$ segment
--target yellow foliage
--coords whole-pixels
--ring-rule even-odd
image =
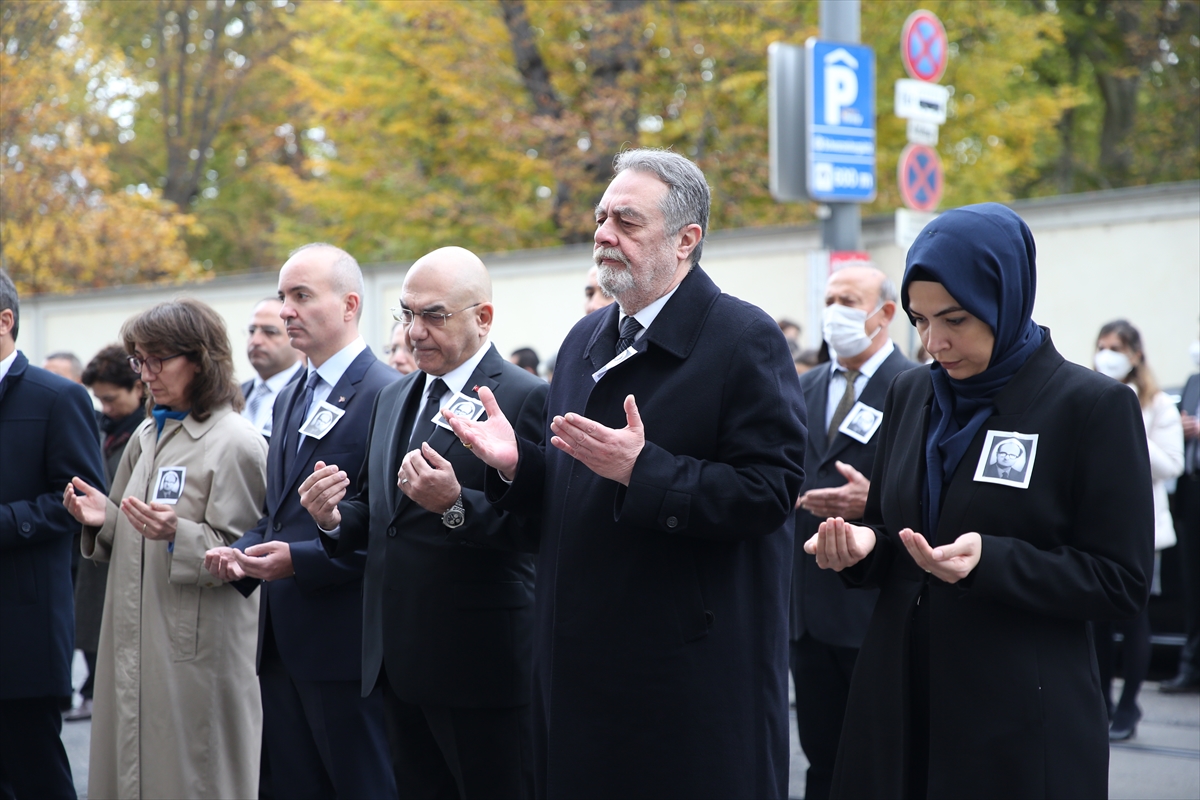
[[[83,103],[70,40],[64,42],[73,20],[59,2],[6,2],[0,15],[0,154],[5,163],[0,175],[0,259],[22,293],[56,292],[134,282],[195,279],[203,273],[188,257],[182,235],[194,221],[158,200],[151,192],[146,196],[110,191],[112,175],[105,163],[109,147],[93,142],[89,129],[106,121]]]

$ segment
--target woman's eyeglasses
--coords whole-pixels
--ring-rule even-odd
[[[146,356],[144,359],[137,356],[129,356],[128,362],[132,370],[140,375],[144,367],[151,374],[157,374],[161,372],[164,362],[186,354],[184,353],[178,353],[173,355],[161,358],[154,356]]]

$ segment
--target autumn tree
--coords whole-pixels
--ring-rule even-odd
[[[114,79],[100,68],[96,56],[82,48],[78,36],[81,26],[60,2],[6,2],[0,12],[0,153],[0,259],[22,292],[34,293],[159,280],[193,279],[199,276],[196,266],[188,257],[182,235],[193,221],[149,190],[141,194],[111,190],[112,174],[105,164],[108,147],[94,139],[109,122],[85,89],[90,79],[98,82]]]
[[[98,46],[119,51],[121,68],[132,78],[120,100],[126,107],[112,152],[112,165],[119,178],[129,185],[160,186],[163,196],[202,222],[206,235],[189,239],[192,255],[219,270],[276,265],[274,220],[284,195],[260,168],[266,163],[301,169],[304,142],[293,124],[302,108],[285,79],[270,64],[273,57],[288,53],[292,32],[283,22],[296,12],[296,5],[286,0],[154,0],[150,2],[90,1],[83,6],[87,37]]]
[[[1079,101],[1064,112],[1057,126],[1059,148],[1032,191],[1067,192],[1200,177],[1200,3],[1193,0],[1031,0],[1031,13],[1056,18],[1063,29],[1062,47],[1045,52],[1031,65],[1053,85],[1072,87]]]

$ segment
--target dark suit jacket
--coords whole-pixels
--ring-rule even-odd
[[[289,542],[295,576],[265,583],[261,599],[258,655],[260,668],[265,628],[270,624],[281,659],[291,675],[302,680],[357,680],[361,675],[362,629],[362,577],[367,554],[361,549],[332,559],[320,542],[318,527],[299,501],[298,488],[318,460],[341,467],[353,483],[364,460],[373,404],[379,391],[401,377],[366,348],[354,359],[330,393],[328,402],[346,412],[322,439],[307,438],[285,475],[283,469],[285,450],[296,447],[298,432],[284,430],[294,403],[304,399],[304,381],[291,380],[277,395],[273,413],[273,430],[279,432],[268,452],[266,514],[256,527],[246,532],[233,546],[242,549],[272,539]],[[238,581],[238,588],[248,594],[261,581]]]
[[[73,590],[70,571],[73,536],[81,528],[62,505],[63,490],[75,475],[101,491],[107,491],[93,407],[83,387],[30,364],[20,351],[0,387],[0,699],[71,695],[70,667],[74,646]]]
[[[803,552],[803,543],[815,533],[823,520],[800,508],[797,512],[790,633],[794,642],[806,633],[827,645],[856,648],[860,646],[878,596],[876,590],[852,590],[846,587],[836,572],[819,568],[814,557]],[[800,492],[841,486],[847,483],[835,466],[835,461],[842,461],[870,477],[880,430],[865,444],[839,432],[830,444],[822,429],[827,410],[831,368],[825,362],[800,377],[806,405],[817,433],[808,437],[805,455],[805,482]],[[897,347],[881,364],[862,390],[858,400],[872,408],[882,410],[888,389],[897,374],[918,365],[907,359]]]
[[[1024,478],[1024,472],[1011,467],[1006,475],[1002,476],[1000,474],[1001,467],[997,464],[986,464],[983,473],[984,477],[998,478],[1002,478],[1016,482],[1021,482]]]
[[[834,775],[833,796],[862,798],[903,796],[908,730],[909,623],[923,587],[929,622],[930,716],[928,797],[1104,797],[1107,793],[1109,748],[1106,713],[1087,621],[1132,617],[1147,600],[1153,561],[1154,515],[1146,434],[1135,392],[1094,372],[1064,360],[1047,339],[996,397],[994,413],[976,435],[950,481],[936,532],[923,531],[935,546],[972,531],[982,534],[981,561],[965,580],[951,586],[922,572],[897,537],[905,526],[921,531],[925,441],[933,387],[927,369],[907,371],[896,379],[888,398],[864,521],[877,531],[877,544],[868,558],[841,574],[854,584],[881,587],[881,595],[857,661]],[[988,429],[1040,435],[1028,489],[973,480]]]
[[[364,696],[375,687],[382,667],[394,692],[406,702],[461,707],[511,707],[529,703],[534,560],[529,554],[481,545],[467,539],[507,541],[523,538],[514,530],[525,523],[490,506],[483,494],[485,464],[465,449],[452,432],[437,426],[427,442],[451,463],[462,489],[465,524],[455,531],[444,526],[440,515],[425,510],[397,489],[397,475],[425,387],[425,374],[417,370],[380,391],[371,422],[367,460],[357,482],[357,494],[339,504],[342,521],[338,540],[323,539],[331,552],[340,555],[367,548],[362,637],[362,688]],[[503,359],[491,345],[464,387],[464,393],[474,397],[473,386],[489,386],[506,416],[516,421],[526,405],[541,410],[549,386],[545,382]]]
[[[613,358],[618,333],[617,304],[583,318],[561,346],[540,437],[520,440],[519,472],[509,488],[489,469],[489,488],[502,507],[543,513],[538,566],[534,715],[537,794],[554,797],[770,797],[786,795],[788,768],[788,604],[793,542],[792,509],[803,479],[805,406],[785,338],[762,310],[724,294],[698,266],[685,278],[636,346],[638,353],[594,382],[592,374]],[[635,394],[647,437],[627,487],[602,477],[548,443],[551,416],[574,411],[611,428],[626,426],[623,400]]]
[[[1181,395],[1179,410],[1195,416],[1200,405],[1200,374],[1192,374],[1187,380]],[[1191,474],[1195,469],[1194,451],[1200,444],[1197,440],[1185,441],[1185,474]]]

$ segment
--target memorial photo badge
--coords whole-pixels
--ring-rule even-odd
[[[988,431],[974,477],[974,481],[992,483],[1024,489],[1028,487],[1035,463],[1038,435],[1007,431]]]
[[[183,492],[186,473],[186,467],[182,466],[159,467],[151,502],[173,505],[177,504]]]
[[[484,408],[482,403],[479,399],[470,397],[460,392],[455,392],[446,403],[441,406],[448,409],[452,415],[473,421],[477,420],[484,414]],[[448,430],[452,430],[444,418],[439,408],[435,413],[431,421]]]
[[[332,429],[345,413],[345,411],[323,401],[312,410],[308,419],[300,428],[299,432],[315,439],[320,440]]]
[[[859,401],[852,407],[839,427],[838,431],[864,444],[868,443],[881,424],[883,417],[882,411],[872,408]]]

